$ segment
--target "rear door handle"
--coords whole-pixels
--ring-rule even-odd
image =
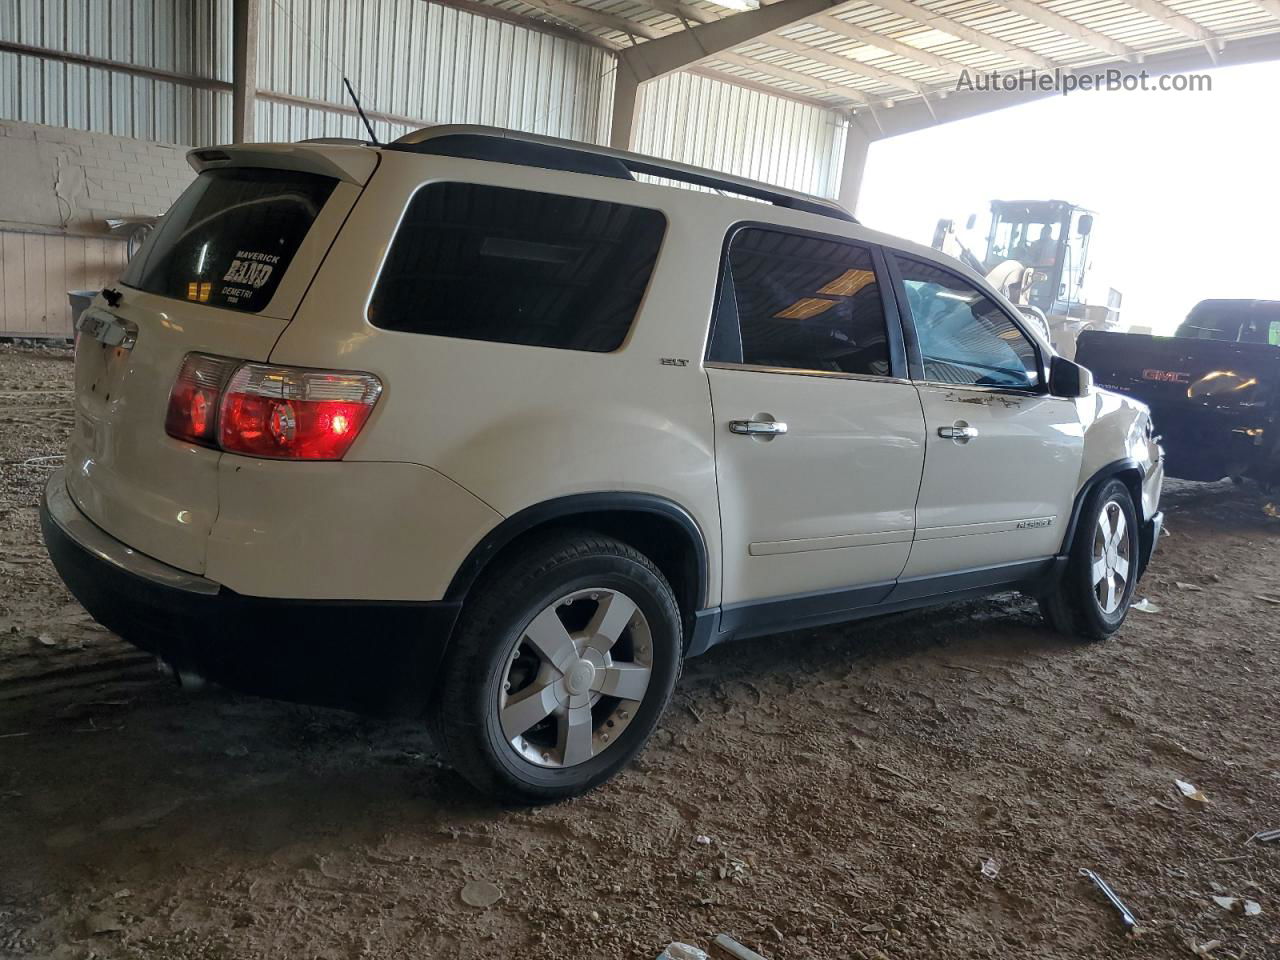
[[[788,423],[771,420],[731,420],[729,424],[729,430],[733,433],[741,435],[771,437],[786,434],[788,430]]]
[[[939,427],[937,433],[942,438],[952,440],[962,444],[966,443],[979,435],[977,428],[970,425],[963,421],[957,421],[951,426]]]

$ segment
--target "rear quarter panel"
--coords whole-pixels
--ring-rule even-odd
[[[708,604],[720,602],[720,545],[710,393],[701,363],[714,294],[721,244],[731,216],[719,198],[657,186],[523,167],[388,152],[344,228],[298,314],[271,354],[274,362],[365,370],[380,377],[385,387],[374,414],[345,459],[420,464],[458,484],[495,511],[489,523],[555,497],[591,492],[640,492],[670,499],[688,511],[702,530],[709,559]],[[367,323],[366,310],[375,279],[412,192],[426,182],[450,180],[589,197],[660,209],[668,219],[665,241],[638,316],[622,348],[610,354],[448,338],[382,330]],[[440,502],[406,500],[395,505],[408,523],[445,524]],[[442,552],[445,563],[460,566],[476,537],[432,538],[419,549]],[[417,562],[412,545],[400,544],[406,562]]]

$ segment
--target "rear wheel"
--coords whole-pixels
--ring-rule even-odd
[[[681,618],[670,587],[649,559],[623,543],[589,533],[557,533],[533,542],[485,576],[475,589],[450,648],[433,710],[438,742],[448,761],[478,789],[504,799],[541,803],[579,794],[608,779],[636,755],[651,735],[671,696],[682,661]]]
[[[1082,510],[1064,576],[1053,592],[1039,601],[1042,614],[1056,631],[1065,635],[1093,641],[1106,639],[1122,626],[1131,602],[1138,570],[1138,523],[1131,495],[1122,480],[1111,479],[1091,492]]]

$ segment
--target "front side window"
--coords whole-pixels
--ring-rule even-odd
[[[204,171],[182,194],[138,253],[131,259],[120,281],[125,285],[162,296],[248,312],[259,312],[268,305],[289,265],[338,181],[330,177],[290,170],[232,167]]]
[[[468,183],[435,183],[421,188],[413,197],[393,241],[368,308],[369,322],[383,329],[456,338],[608,353],[621,347],[635,317],[652,273],[665,230],[666,218],[658,211],[610,202]]]
[[[1039,385],[1040,377],[1037,351],[1031,341],[996,303],[970,283],[943,269],[917,261],[899,258],[909,309],[916,333],[923,365],[924,380],[942,383],[1032,389]]]
[[[743,228],[732,237],[724,269],[710,360],[761,366],[879,376],[890,375],[890,358],[882,297],[869,250],[847,241],[761,228]]]

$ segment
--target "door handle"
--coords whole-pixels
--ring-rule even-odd
[[[786,434],[788,430],[788,423],[771,420],[731,420],[728,425],[731,433],[742,435],[764,437],[771,437]]]
[[[937,432],[941,438],[950,439],[960,444],[964,444],[980,435],[976,427],[971,426],[964,421],[958,420],[951,426],[939,427]]]

